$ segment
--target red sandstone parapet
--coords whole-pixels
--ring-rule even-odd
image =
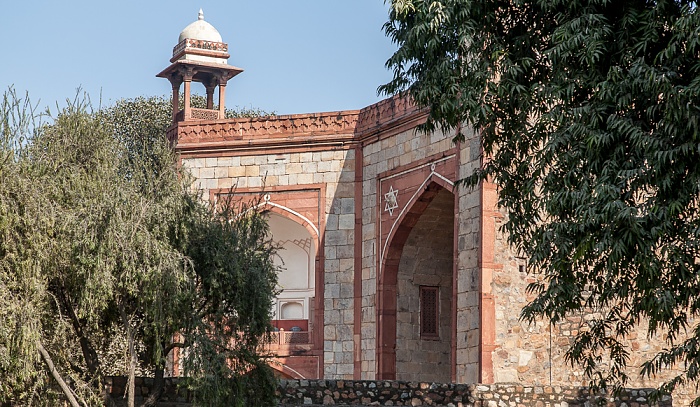
[[[405,94],[401,94],[381,101],[360,110],[357,126],[354,133],[359,137],[368,136],[384,130],[385,128],[397,125],[405,121],[413,119],[419,116],[426,116],[428,111],[419,109],[413,102],[409,96]]]
[[[339,141],[341,139],[351,140],[356,126],[359,111],[347,111],[260,117],[256,118],[243,118],[209,121],[198,121],[180,122],[168,132],[168,137],[172,140],[177,133],[177,149],[181,151],[193,149],[247,146],[254,144],[267,145],[278,145],[287,143]]]
[[[303,143],[318,144],[355,142],[370,136],[379,136],[390,129],[401,129],[414,126],[425,119],[427,112],[416,107],[406,95],[399,95],[384,100],[360,110],[355,110],[302,114],[216,120],[203,120],[181,121],[167,130],[167,138],[173,143],[177,140],[176,150],[183,152],[198,150],[212,150],[226,148],[249,147],[254,145],[264,147]]]

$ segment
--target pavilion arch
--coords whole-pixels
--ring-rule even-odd
[[[452,206],[449,209],[451,218],[450,233],[452,241],[450,245],[450,269],[446,271],[450,280],[454,282],[455,267],[453,247],[454,243],[454,207],[456,199],[452,191],[453,183],[433,172],[420,186],[414,195],[405,206],[393,224],[383,247],[378,281],[377,298],[377,380],[395,380],[397,376],[397,331],[398,291],[399,266],[401,262],[404,247],[412,231],[438,194],[442,192],[444,198],[450,196]],[[448,317],[452,318],[455,308],[451,286],[445,290],[445,299],[451,301]],[[452,342],[448,345],[454,349],[453,331],[444,338]],[[450,350],[448,363],[454,366],[454,351]],[[451,332],[455,329],[453,320],[449,328]]]

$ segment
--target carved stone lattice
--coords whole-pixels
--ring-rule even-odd
[[[310,337],[309,332],[285,332],[285,336],[284,341],[285,344],[306,344],[310,343]]]
[[[206,40],[190,39],[188,38],[183,40],[179,43],[173,48],[173,55],[176,55],[180,53],[189,48],[193,48],[220,52],[224,52],[224,53],[228,51],[228,44],[219,42],[207,41]]]
[[[435,286],[420,286],[420,331],[421,337],[435,338],[439,336],[439,288]]]
[[[219,110],[201,109],[191,109],[191,118],[201,120],[217,120],[219,117]]]

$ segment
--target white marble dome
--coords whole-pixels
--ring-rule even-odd
[[[200,9],[197,21],[193,22],[183,29],[179,36],[178,43],[186,39],[192,39],[209,41],[214,42],[223,42],[221,35],[212,25],[204,20],[203,11]]]

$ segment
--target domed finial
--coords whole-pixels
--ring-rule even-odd
[[[198,20],[204,20],[204,15],[202,9],[200,8],[198,15]]]

